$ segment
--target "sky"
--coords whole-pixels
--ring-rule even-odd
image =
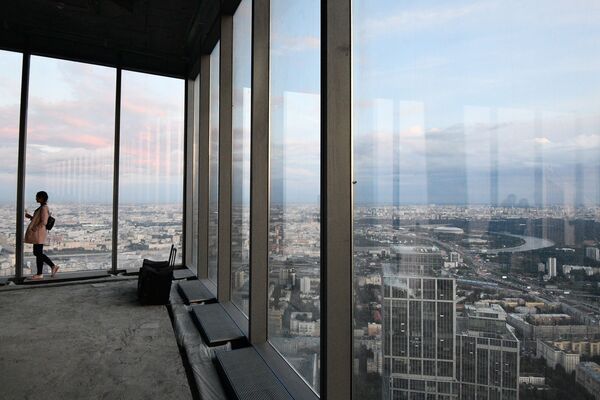
[[[355,198],[356,204],[501,204],[511,197],[530,205],[597,205],[600,195],[600,3],[589,0],[549,0],[545,1],[477,0],[433,1],[353,0],[353,122]],[[319,0],[293,1],[273,0],[271,8],[271,200],[275,203],[317,203],[319,198],[320,29]],[[113,112],[114,70],[59,61],[60,67],[43,66],[41,58],[32,61],[32,90],[28,160],[41,153],[52,161],[51,174],[67,174],[61,190],[67,197],[90,190],[90,196],[106,196],[106,161],[112,157],[110,129]],[[173,139],[182,128],[183,108],[183,82],[124,72],[123,123],[126,147],[132,149],[123,179],[123,199],[162,201],[176,198],[180,183],[173,184],[181,145]],[[0,201],[8,196],[16,165],[15,133],[18,126],[19,58],[7,52],[0,52],[0,150],[5,161],[0,168]],[[234,53],[234,133],[243,138],[234,141],[240,166],[233,179],[248,185],[248,156],[249,98],[249,54],[247,50]],[[241,6],[233,31],[240,44],[248,34],[249,7]],[[71,179],[96,182],[89,188],[67,189]],[[28,164],[28,183],[47,177]],[[236,198],[247,199],[248,191],[234,191]],[[162,158],[159,148],[169,148],[169,157]],[[91,178],[80,171],[94,170]],[[63,171],[78,171],[73,178]]]
[[[38,190],[47,190],[51,202],[83,204],[112,202],[116,69],[36,56],[32,56],[31,63],[27,134],[26,173],[26,203],[33,207],[35,194]],[[120,184],[120,203],[158,203],[182,201],[184,88],[182,80],[124,71],[122,75]],[[2,138],[0,156],[5,162],[0,165],[0,202],[15,202],[19,110],[21,55],[0,50],[0,134]]]

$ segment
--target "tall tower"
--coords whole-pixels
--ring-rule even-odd
[[[455,305],[455,279],[433,276],[440,267],[442,262],[440,250],[432,247],[403,247],[391,250],[395,253],[394,264],[383,271],[383,313],[384,399],[388,400],[410,398],[438,398],[438,394],[447,399],[457,399],[453,392],[453,384],[455,380],[455,336],[456,332]]]

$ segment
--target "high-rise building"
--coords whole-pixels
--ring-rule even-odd
[[[388,276],[384,276],[383,334],[384,376],[384,399],[463,399],[492,398],[518,400],[519,359],[519,342],[506,323],[506,314],[500,306],[480,304],[465,307],[465,317],[457,318],[455,295],[456,287],[454,279],[435,277],[408,277]]]
[[[456,331],[455,316],[455,280],[446,278],[420,277],[399,277],[393,274],[389,276],[384,275],[383,333],[384,375],[384,399],[407,398],[419,398],[431,395],[442,395],[437,398],[457,398],[453,393],[453,383],[455,383],[455,347],[454,343]]]
[[[300,291],[303,293],[309,293],[311,289],[311,281],[310,277],[302,277],[300,281]]]
[[[582,362],[577,365],[576,372],[576,381],[586,389],[596,400],[600,400],[600,367],[597,363],[593,362]]]
[[[600,249],[599,249],[595,247],[586,247],[585,251],[586,257],[587,257],[596,261],[600,261]]]
[[[242,270],[239,270],[234,273],[234,288],[236,289],[240,288],[245,284],[246,280],[246,272]]]
[[[556,258],[552,257],[549,257],[547,261],[546,267],[547,269],[547,273],[551,278],[557,276],[557,271]]]
[[[506,323],[506,312],[497,304],[484,305],[480,304],[465,307],[464,317],[457,318],[456,378],[458,383],[458,389],[459,399],[504,399],[517,400],[519,385],[519,341]]]

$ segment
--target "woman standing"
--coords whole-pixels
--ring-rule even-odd
[[[43,264],[44,262],[51,267],[51,276],[54,277],[60,267],[56,265],[43,252],[43,246],[47,236],[47,232],[46,225],[48,221],[49,211],[47,204],[48,199],[48,195],[45,191],[41,191],[36,194],[36,200],[40,205],[35,211],[33,215],[26,213],[25,217],[31,220],[25,234],[25,243],[33,244],[33,253],[36,258],[37,274],[30,279],[37,280],[43,279]]]

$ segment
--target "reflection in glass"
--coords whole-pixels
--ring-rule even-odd
[[[49,232],[44,251],[64,271],[95,269],[109,269],[111,265],[112,233],[112,187],[114,136],[115,69],[41,57],[31,56],[27,134],[25,207],[31,215],[38,206],[34,199],[37,192],[43,190],[49,194],[48,204],[52,214],[56,219],[56,226]],[[25,245],[25,274],[35,271],[35,259],[31,253],[31,245]]]
[[[218,276],[218,228],[219,198],[219,87],[220,47],[220,43],[217,43],[210,56],[210,104],[209,127],[209,202],[208,237],[208,276],[216,285]]]
[[[600,10],[586,2],[546,1],[543,8],[530,2],[407,2],[354,0],[353,41],[354,195],[355,347],[354,399],[453,398],[518,398],[519,357],[534,366],[529,354],[518,352],[528,338],[525,327],[530,327],[526,304],[540,301],[534,313],[567,313],[573,319],[562,332],[573,332],[572,324],[588,334],[600,335],[597,322],[577,320],[588,295],[597,296],[597,269],[600,265],[599,207],[600,199],[600,105],[597,43],[592,38],[598,37]],[[559,339],[558,322],[547,316],[552,334],[547,340]],[[554,309],[555,301],[571,305],[573,309]],[[554,284],[562,295],[545,291]],[[564,378],[575,388],[575,381],[565,373]],[[517,305],[510,305],[505,298],[513,298]]]
[[[232,300],[247,316],[249,307],[249,261],[250,231],[250,128],[251,40],[252,8],[252,0],[243,0],[236,11],[233,20],[233,131],[232,143],[233,151],[232,188],[232,225],[231,264]]]
[[[178,248],[177,263],[181,262],[182,253],[181,242],[183,231],[183,152],[184,82],[181,80],[126,71],[122,72],[120,177],[119,204],[118,259],[119,268],[140,268],[142,258],[158,260],[167,260],[169,253],[169,248],[173,244]]]
[[[18,149],[20,107],[22,54],[4,51],[0,51],[0,157],[3,161],[0,167],[0,276],[15,275],[15,248],[16,244],[15,227],[17,179]]]
[[[270,84],[271,116],[270,173],[269,284],[269,340],[315,391],[319,392],[320,354],[320,155],[320,1],[289,2],[277,0],[271,2],[271,47]]]

